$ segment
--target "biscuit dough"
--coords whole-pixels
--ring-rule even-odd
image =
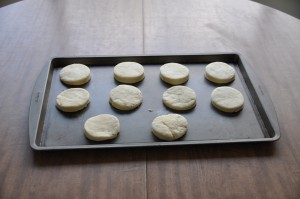
[[[175,63],[169,63],[162,65],[160,68],[160,76],[163,81],[172,85],[177,85],[182,84],[187,81],[188,81],[189,77],[189,69],[185,66],[181,64]]]
[[[186,119],[182,116],[178,114],[169,114],[165,115],[159,116],[154,119],[152,123],[152,133],[157,137],[160,139],[168,141],[176,140],[186,134],[188,126],[188,123]]]
[[[236,112],[240,111],[243,107],[244,102],[244,98],[241,92],[233,88],[225,86],[221,86],[223,87],[219,87],[213,90],[211,97],[211,101],[214,107],[224,112],[233,113],[231,112]]]
[[[83,109],[88,105],[90,96],[88,91],[84,89],[80,88],[73,88],[65,90],[59,94],[56,98],[56,105],[58,109],[64,112],[75,112]]]
[[[84,135],[89,139],[95,141],[101,141],[113,139],[119,134],[120,130],[120,124],[118,118],[112,115],[108,114],[101,114],[103,115],[98,115],[90,118],[85,122],[84,127]]]
[[[144,79],[144,69],[142,65],[138,63],[134,62],[124,62],[117,64],[114,68],[114,78],[118,81],[122,83],[125,83],[130,84],[138,82]]]
[[[73,64],[66,66],[63,68],[61,70],[59,74],[60,78],[62,82],[68,85],[81,85],[87,83],[90,79],[91,78],[90,74],[90,70],[86,65],[80,64]]]
[[[168,107],[175,110],[188,110],[196,106],[196,94],[191,88],[184,86],[173,86],[165,91],[163,95],[163,103]]]
[[[205,77],[210,81],[215,83],[222,84],[228,83],[234,80],[235,78],[235,71],[233,67],[223,62],[214,62],[209,64],[208,64],[205,69]]]
[[[138,107],[142,102],[142,97],[143,99],[142,93],[139,89],[133,86],[129,85],[119,85],[111,90],[110,93],[110,102],[112,106],[120,110],[132,110]]]

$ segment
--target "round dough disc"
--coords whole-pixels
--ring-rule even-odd
[[[134,62],[124,62],[117,64],[114,68],[114,78],[118,81],[122,83],[126,83],[130,84],[138,82],[144,79],[144,69],[142,65],[138,63]]]
[[[59,110],[66,112],[75,112],[83,109],[88,105],[90,96],[88,91],[84,89],[80,88],[73,88],[65,90],[59,94],[56,98],[56,105]]]
[[[235,78],[235,71],[233,67],[225,63],[221,62],[215,62],[208,64],[205,69],[205,77],[210,81],[215,83],[222,84],[228,83],[234,80]]]
[[[241,92],[233,88],[224,86],[223,87],[219,87],[213,90],[211,97],[211,100],[214,107],[224,112],[233,113],[231,112],[236,112],[240,111],[243,107],[244,102],[244,98]]]
[[[139,106],[142,102],[142,92],[137,88],[133,86],[129,85],[119,85],[111,90],[110,93],[110,102],[112,106],[120,110],[130,110],[134,109]]]
[[[87,83],[90,79],[91,78],[90,74],[90,70],[86,65],[80,64],[72,64],[67,66],[66,66],[63,68],[61,70],[59,75],[62,82],[68,85],[81,85]]]
[[[196,106],[196,94],[191,88],[184,86],[173,86],[165,91],[163,95],[163,103],[168,107],[175,110],[188,110]]]
[[[160,76],[163,81],[172,85],[178,85],[188,81],[189,77],[189,70],[186,66],[176,63],[169,63],[162,65],[160,68]]]
[[[188,126],[188,123],[186,119],[182,116],[178,114],[169,114],[165,115],[159,116],[154,119],[152,123],[152,133],[157,137],[160,139],[168,141],[176,140],[186,134]]]
[[[103,114],[101,115],[95,116],[90,118],[85,122],[84,127],[84,133],[87,138],[94,141],[102,141],[106,140],[113,139],[117,136],[120,131],[120,124],[118,118],[112,115],[108,114]]]

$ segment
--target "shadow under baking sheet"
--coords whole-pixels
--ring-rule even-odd
[[[49,151],[34,151],[33,156],[33,161],[36,166],[46,167],[51,166],[77,165],[94,164],[103,164],[131,162],[138,162],[142,161],[149,162],[163,161],[200,160],[204,160],[246,158],[252,159],[253,158],[257,159],[272,156],[276,151],[276,144],[271,142],[267,143],[239,143],[229,144],[186,146],[170,146],[147,148],[123,148],[121,153],[119,149],[112,148],[108,149],[71,150]]]

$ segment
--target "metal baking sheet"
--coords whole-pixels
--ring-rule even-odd
[[[206,55],[174,55],[140,56],[96,57],[67,57],[53,58],[40,74],[33,91],[29,116],[29,127],[30,143],[32,148],[38,150],[72,149],[97,148],[136,147],[178,145],[187,145],[221,143],[253,142],[272,141],[279,139],[280,133],[275,111],[265,89],[249,66],[245,64],[240,55],[236,54],[208,54]],[[124,61],[133,61],[143,64],[145,71],[145,79],[135,85],[143,92],[143,104],[135,110],[127,112],[114,109],[109,103],[109,91],[121,83],[114,80],[113,71],[114,65]],[[219,112],[211,105],[210,98],[212,90],[219,86],[208,81],[204,77],[204,69],[207,64],[216,61],[226,62],[236,69],[236,80],[226,85],[237,89],[242,92],[245,102],[243,110],[238,113],[231,114]],[[89,91],[91,99],[87,108],[81,111],[73,113],[65,113],[58,110],[55,105],[56,96],[62,91],[71,87],[62,83],[59,78],[59,71],[65,66],[74,63],[81,63],[89,66],[92,74],[91,81],[82,87]],[[189,111],[176,112],[165,107],[162,102],[162,93],[171,86],[161,81],[159,74],[161,65],[170,62],[182,63],[190,69],[190,79],[185,85],[193,89],[197,95],[197,106]],[[117,115],[121,124],[121,131],[116,139],[110,141],[94,142],[87,139],[83,133],[83,124],[89,118],[103,113]],[[168,142],[157,139],[151,132],[151,123],[156,116],[171,113],[180,113],[187,119],[189,124],[187,134],[179,140]]]

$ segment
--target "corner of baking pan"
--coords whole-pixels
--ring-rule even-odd
[[[240,62],[243,66],[250,79],[254,80],[255,81],[251,81],[251,83],[254,89],[257,94],[257,96],[262,104],[262,107],[264,107],[264,110],[269,120],[274,131],[274,136],[267,138],[266,139],[270,141],[276,141],[280,139],[281,135],[280,128],[276,111],[274,104],[266,88],[263,83],[255,72],[253,68],[249,67],[249,64],[243,56],[239,54],[236,54],[239,56],[239,60]]]

